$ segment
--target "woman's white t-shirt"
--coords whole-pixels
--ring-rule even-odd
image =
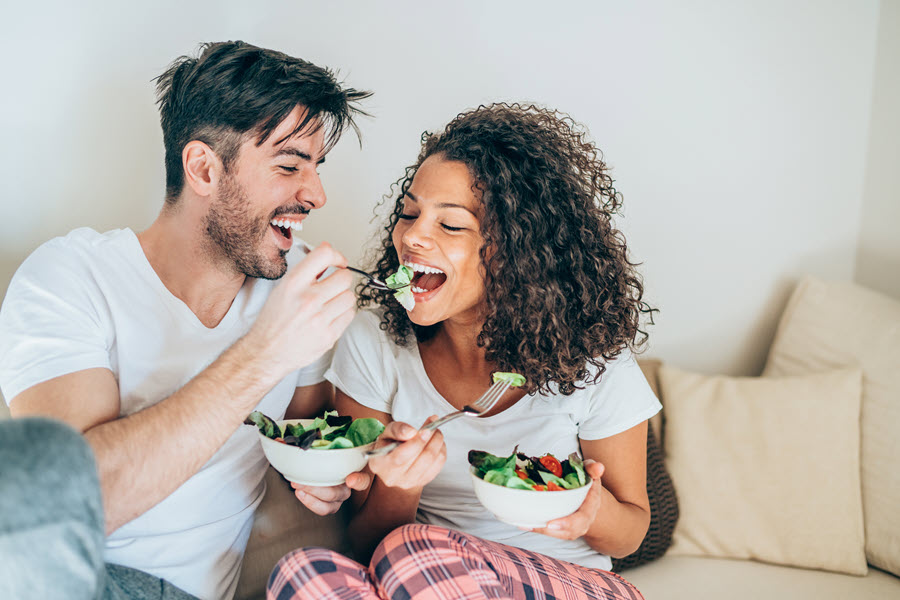
[[[542,455],[548,452],[562,458],[579,449],[578,439],[597,440],[620,433],[648,419],[662,409],[631,354],[625,352],[609,364],[600,381],[568,396],[556,394],[549,397],[528,394],[509,408],[493,416],[476,419],[458,419],[442,426],[448,458],[439,475],[424,487],[418,508],[417,521],[451,528],[489,540],[500,542],[592,568],[611,569],[610,558],[593,550],[582,540],[563,540],[519,529],[498,520],[479,503],[472,487],[467,456],[470,449],[483,450],[507,457],[516,445],[527,455]],[[379,327],[380,317],[371,311],[361,311],[336,346],[331,367],[325,377],[354,400],[370,408],[390,414],[393,419],[419,426],[431,415],[442,415],[457,410],[439,394],[427,376],[416,343],[403,348],[392,342]]]

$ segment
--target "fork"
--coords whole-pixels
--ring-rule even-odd
[[[463,406],[463,409],[446,415],[422,427],[422,430],[434,430],[443,425],[463,415],[476,416],[480,416],[492,409],[510,386],[510,382],[501,380],[494,383],[483,395],[470,405]],[[388,453],[400,445],[400,442],[393,442],[376,449],[370,450],[365,453],[367,457],[377,456],[381,456]]]
[[[412,283],[394,288],[390,287],[385,283],[366,271],[356,268],[348,266],[347,269],[358,274],[362,275],[368,279],[367,285],[376,289],[387,291],[396,291],[408,287]]]

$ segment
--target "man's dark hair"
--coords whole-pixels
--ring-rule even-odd
[[[352,127],[359,138],[359,130],[354,120],[356,114],[367,114],[355,104],[370,96],[371,92],[342,87],[332,71],[276,51],[257,47],[241,41],[203,43],[197,57],[183,56],[177,59],[157,79],[157,100],[160,110],[165,150],[166,184],[166,202],[174,205],[183,188],[182,150],[193,139],[206,143],[222,161],[226,172],[236,158],[245,134],[255,135],[257,145],[264,143],[280,123],[299,105],[306,108],[305,117],[285,139],[296,134],[312,123],[315,130],[326,127],[325,150],[330,150],[348,127]]]

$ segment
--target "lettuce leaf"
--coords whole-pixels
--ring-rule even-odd
[[[509,383],[511,387],[518,387],[523,385],[526,381],[525,377],[521,374],[508,372],[494,372],[492,375],[492,382],[496,383],[499,381],[504,381]]]
[[[410,268],[404,265],[400,265],[397,272],[387,277],[385,281],[389,288],[396,290],[394,294],[395,299],[407,310],[413,310],[415,303],[415,299],[410,286],[414,273]]]
[[[362,446],[375,441],[378,436],[384,431],[385,426],[379,421],[373,418],[361,418],[355,420],[350,424],[345,437],[355,446]]]
[[[245,424],[256,425],[261,433],[265,436],[272,439],[282,437],[282,433],[277,423],[272,419],[259,411],[252,411],[244,422]]]

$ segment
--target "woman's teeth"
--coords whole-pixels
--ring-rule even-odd
[[[425,289],[417,286],[411,286],[411,290],[415,293],[424,293],[429,291]]]
[[[407,261],[404,264],[415,272],[422,272],[428,274],[445,274],[442,270],[436,268],[423,265]],[[415,288],[412,289],[415,291]]]
[[[302,222],[285,219],[273,219],[270,223],[273,225],[284,228],[288,228],[297,231],[302,231]]]

